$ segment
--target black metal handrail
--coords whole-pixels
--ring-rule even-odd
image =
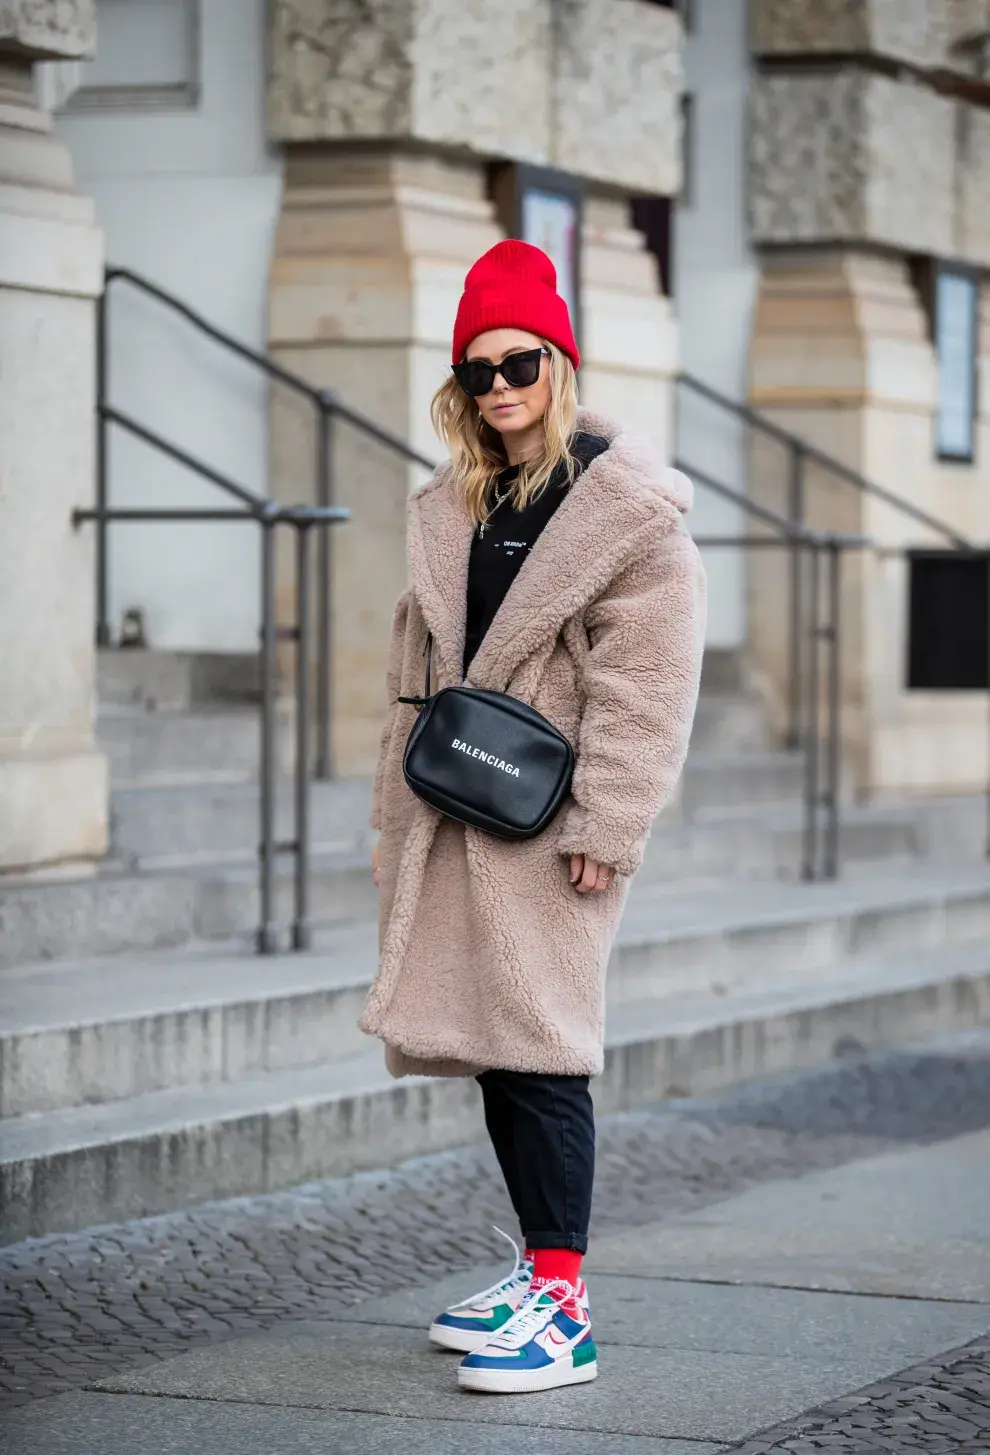
[[[104,530],[110,522],[249,522],[262,528],[260,767],[259,771],[260,815],[259,846],[259,922],[255,940],[259,953],[272,954],[281,947],[276,895],[277,856],[290,853],[294,860],[291,944],[296,951],[310,948],[312,937],[309,916],[310,856],[309,808],[310,708],[309,665],[311,628],[309,536],[314,527],[325,529],[350,518],[350,511],[341,507],[286,507],[268,499],[256,497],[151,431],[140,425],[135,430],[144,441],[240,499],[243,507],[225,509],[97,507],[73,511],[73,525],[77,528],[91,521]],[[294,642],[296,650],[293,837],[285,841],[276,840],[276,794],[278,751],[276,646],[279,640]],[[276,531],[281,524],[291,526],[296,532],[296,590],[295,623],[279,629],[276,624]],[[114,422],[123,423],[127,416],[117,416]]]
[[[437,463],[407,444],[400,437],[341,401],[333,391],[320,388],[223,330],[177,296],[131,269],[113,266],[106,269],[104,291],[97,303],[97,505],[103,510],[109,505],[109,457],[107,428],[115,423],[159,449],[151,431],[110,405],[108,396],[110,291],[115,283],[125,284],[159,303],[225,350],[309,401],[316,413],[315,503],[322,509],[333,507],[335,458],[333,431],[338,418],[410,463],[434,471]],[[315,757],[314,776],[326,780],[333,776],[332,725],[332,644],[331,623],[332,565],[329,533],[321,530],[317,544]],[[107,532],[113,516],[103,514],[97,518],[96,561],[97,645],[110,645]],[[165,452],[217,485],[249,503],[254,496],[202,462],[171,445]]]
[[[808,462],[832,474],[860,491],[882,501],[907,518],[942,536],[956,550],[974,550],[973,544],[951,526],[781,426],[750,406],[733,399],[688,372],[680,372],[676,377],[679,385],[785,447],[789,454],[788,506],[790,523],[801,528],[806,524],[807,487],[805,470]],[[794,750],[800,746],[801,720],[802,637],[798,623],[802,609],[801,559],[795,552],[791,561],[788,661],[786,745]]]
[[[807,881],[837,878],[840,865],[841,721],[841,570],[844,551],[870,548],[873,544],[868,536],[815,531],[793,522],[686,461],[678,459],[674,464],[702,488],[732,502],[746,514],[772,530],[773,535],[695,535],[695,542],[700,549],[789,550],[792,558],[790,619],[793,636],[801,640],[802,568],[810,575],[807,597],[811,610],[807,628],[807,681],[797,680],[797,732],[792,747],[804,750],[801,878]],[[823,645],[828,661],[821,663]]]
[[[758,431],[777,440],[803,461],[809,461],[846,481],[862,492],[882,500],[897,511],[941,535],[957,548],[971,550],[974,545],[951,526],[815,446],[808,441],[788,431],[751,407],[729,397],[689,373],[681,372],[676,376],[678,383],[724,411],[730,413]],[[793,509],[794,502],[792,493],[792,519],[794,524],[803,524],[803,487],[799,492],[798,509]]]

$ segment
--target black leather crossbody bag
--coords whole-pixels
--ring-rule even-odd
[[[568,739],[534,708],[508,694],[463,686],[444,687],[431,695],[430,686],[433,641],[431,633],[426,644],[426,683],[423,698],[399,697],[399,701],[422,708],[407,738],[402,767],[407,785],[421,799],[450,818],[506,839],[530,839],[541,833],[554,818],[570,789],[575,757]]]

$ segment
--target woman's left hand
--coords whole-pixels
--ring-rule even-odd
[[[615,868],[598,862],[586,855],[572,855],[570,862],[570,882],[580,893],[602,892],[610,888],[615,879]]]

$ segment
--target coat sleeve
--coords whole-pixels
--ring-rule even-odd
[[[406,628],[412,592],[408,590],[400,596],[394,611],[388,656],[387,675],[387,711],[381,737],[379,754],[374,776],[370,827],[374,830],[381,829],[381,793],[390,739],[398,705],[397,698],[401,689],[401,676],[404,653]]]
[[[584,620],[590,644],[584,667],[584,707],[577,746],[571,801],[566,810],[558,849],[565,855],[584,854],[629,876],[640,866],[652,820],[671,796],[684,764],[697,701],[706,621],[706,580],[698,551],[685,529],[679,528],[618,575],[586,610]]]

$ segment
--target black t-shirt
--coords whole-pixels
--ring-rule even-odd
[[[564,498],[568,487],[566,470],[560,466],[540,495],[521,511],[515,510],[510,500],[506,500],[491,513],[485,525],[476,528],[470,551],[467,592],[466,636],[463,669],[465,674],[523,563],[540,534]],[[579,464],[578,473],[608,448],[608,441],[600,436],[577,433],[571,443],[571,450]],[[518,473],[518,467],[509,467],[498,476],[491,500],[511,486]]]

